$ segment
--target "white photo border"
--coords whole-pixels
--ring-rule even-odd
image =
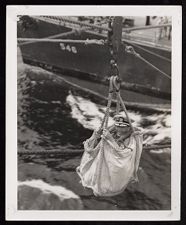
[[[15,6],[7,6],[6,23],[6,109],[6,220],[27,220],[25,221],[39,220],[66,221],[64,220],[77,221],[89,220],[96,221],[141,221],[139,220],[147,221],[180,220],[180,198],[181,176],[181,96],[182,72],[181,68],[182,56],[182,6],[146,6],[137,5],[133,6],[120,6],[83,6],[78,5],[74,6],[60,5],[51,6],[43,5],[37,5]],[[87,211],[81,210],[41,211],[26,211],[17,209],[17,122],[17,37],[17,15],[51,15],[76,16],[80,15],[89,16],[142,16],[146,15],[153,16],[172,16],[172,97],[171,108],[172,112],[171,119],[171,131],[172,135],[171,140],[172,147],[171,148],[171,210],[141,210],[137,211],[127,210],[110,211],[104,210],[97,211],[91,210]]]

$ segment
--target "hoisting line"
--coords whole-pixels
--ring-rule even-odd
[[[116,93],[117,101],[117,110],[116,108],[117,114],[120,112],[120,103],[122,107],[124,112],[125,112],[126,116],[132,131],[134,132],[134,128],[132,124],[131,120],[129,116],[124,102],[120,94],[120,85],[121,81],[119,77],[120,76],[115,76],[113,80],[113,85],[115,89]]]

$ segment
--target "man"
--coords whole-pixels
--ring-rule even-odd
[[[108,129],[114,140],[119,146],[122,149],[124,149],[128,147],[130,143],[132,134],[133,135],[136,135],[140,133],[140,131],[139,130],[135,128],[135,131],[132,131],[132,130],[129,123],[122,114],[118,114],[114,116],[114,125],[110,126]],[[107,136],[107,130],[103,130],[103,136]]]
[[[119,146],[123,148],[127,146],[129,143],[129,139],[132,133],[132,131],[129,123],[122,114],[118,114],[114,116],[114,126],[110,129],[109,130],[115,140]]]

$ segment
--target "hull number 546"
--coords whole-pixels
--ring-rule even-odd
[[[75,54],[77,53],[77,48],[75,46],[71,46],[68,44],[60,43],[60,46],[61,50],[67,51],[71,52]]]

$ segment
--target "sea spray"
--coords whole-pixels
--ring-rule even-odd
[[[148,115],[148,116],[143,114],[139,112],[131,111],[129,111],[129,115],[132,121],[134,126],[142,128],[144,133],[144,144],[161,144],[166,142],[170,142],[170,135],[171,131],[170,120],[170,115],[164,114],[166,113]],[[87,99],[84,98],[80,96],[74,96],[73,94],[69,94],[66,99],[67,103],[71,106],[71,112],[72,118],[74,118],[86,128],[93,130],[98,129],[100,125],[103,118],[106,107],[99,105],[96,104]],[[109,126],[113,124],[113,120],[111,116],[109,119]],[[113,114],[113,109],[111,109],[111,114]]]

